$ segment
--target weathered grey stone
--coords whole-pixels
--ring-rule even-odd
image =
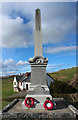
[[[49,95],[50,93],[49,94],[49,90],[44,89],[46,88],[44,85],[44,87],[39,85],[39,86],[34,87],[34,89],[29,91],[28,94],[31,95]],[[31,87],[32,87],[32,86],[31,85]],[[48,88],[49,87],[47,87],[47,88]]]
[[[5,112],[12,108],[19,100],[18,99],[14,99],[11,103],[5,106],[2,110],[2,112]]]
[[[78,117],[78,110],[72,105],[67,101],[64,99],[63,100],[63,101],[73,113],[77,114]]]
[[[34,57],[29,59],[29,61],[31,65],[31,83],[30,88],[28,94],[31,94],[29,95],[34,94],[49,94],[49,90],[47,85],[47,81],[46,78],[47,80],[46,73],[46,67],[48,62],[48,58],[44,58],[42,54],[42,45],[41,30],[41,14],[40,9],[36,9],[35,14],[35,48],[34,52],[35,50],[35,55]]]
[[[32,66],[31,69],[31,85],[47,85],[46,80],[46,66],[42,65],[44,66],[37,65],[37,67],[35,66],[36,67]]]
[[[34,98],[34,106],[31,108],[30,109],[44,109],[45,110],[43,106],[43,105],[47,98],[47,97],[51,98],[49,99],[52,100],[52,96],[48,94],[39,95],[37,94],[38,95],[34,94],[35,95],[31,94],[33,95],[27,94],[26,98],[27,97],[31,97]],[[22,109],[28,109],[25,105],[24,102],[24,100],[22,104]],[[55,109],[55,104],[54,107]]]
[[[38,56],[33,58],[29,61],[31,65],[31,83],[30,87],[29,92],[33,90],[34,90],[34,88],[40,85],[41,86],[45,89],[43,90],[49,91],[47,84],[46,70],[46,66],[48,61],[48,59],[43,57]],[[37,60],[41,59],[40,60],[42,59],[42,62],[38,64],[39,63],[36,63]]]
[[[42,36],[41,33],[42,35],[41,30],[41,14],[40,9],[37,9],[35,12],[35,56],[43,56],[42,53]]]
[[[42,86],[38,86],[34,89],[35,95],[36,93],[39,94],[44,94],[44,88],[40,87]]]
[[[75,118],[77,117],[73,114],[66,114],[68,113],[63,114],[53,113],[49,113],[45,112],[47,113],[21,113],[17,114],[19,113],[14,114],[10,114],[6,113],[2,115],[2,120],[46,120],[44,119],[48,120],[46,119],[53,120],[70,120],[68,119],[73,120],[77,119]]]
[[[36,108],[26,110],[20,109],[21,107],[19,109],[19,103],[22,104],[19,102],[22,102],[21,98],[18,103],[14,105],[12,109],[11,107],[11,112],[10,110],[6,112],[4,112],[1,114],[0,115],[0,119],[2,116],[2,120],[25,120],[23,119],[28,120],[30,120],[35,119],[33,120],[41,119],[39,120],[43,119],[42,120],[48,119],[55,120],[70,120],[68,119],[73,120],[75,119],[76,120],[77,116],[77,112],[76,115],[73,111],[69,110],[68,106],[67,108],[64,108],[63,104],[66,104],[65,103],[65,102],[63,98],[54,98],[54,100],[56,100],[58,102],[62,103],[62,104],[58,105],[60,104],[58,103],[57,106],[59,105],[60,108],[61,109],[56,108],[56,110],[52,109],[54,110],[44,110],[40,109],[42,110],[38,109],[39,110],[35,109]],[[41,96],[40,98],[42,98]],[[36,98],[36,95],[35,96]],[[61,105],[63,106],[60,106]]]

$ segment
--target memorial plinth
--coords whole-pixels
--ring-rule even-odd
[[[40,9],[36,9],[35,14],[35,42],[34,57],[29,59],[29,62],[31,66],[31,83],[30,88],[26,97],[27,99],[27,97],[31,97],[34,98],[34,103],[35,103],[33,107],[37,109],[44,109],[43,105],[47,97],[51,99],[52,101],[52,96],[50,95],[48,86],[46,78],[46,69],[48,61],[48,58],[44,58],[43,56],[42,49],[42,37],[41,33],[42,35],[41,28],[41,13]],[[23,101],[22,106],[22,108],[25,109],[27,109]]]
[[[35,56],[34,58],[30,59],[29,60],[29,61],[31,65],[31,84],[29,94],[31,90],[32,92],[35,88],[36,90],[36,87],[41,86],[43,90],[46,90],[43,92],[48,91],[49,91],[47,84],[46,77],[46,68],[48,60],[48,59],[41,56]]]

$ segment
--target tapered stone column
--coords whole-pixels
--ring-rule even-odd
[[[43,56],[42,51],[42,38],[41,25],[41,13],[40,9],[37,9],[35,12],[35,56]]]

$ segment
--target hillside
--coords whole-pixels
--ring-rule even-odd
[[[64,69],[53,73],[49,73],[49,75],[55,79],[55,80],[60,81],[66,82],[73,86],[74,88],[75,86],[78,90],[78,67],[73,67],[69,69]]]

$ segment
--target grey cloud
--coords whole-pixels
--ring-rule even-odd
[[[2,26],[4,26],[3,42],[3,47],[27,47],[29,45],[33,45],[34,37],[34,28],[35,10],[36,8],[40,8],[41,9],[42,19],[42,33],[43,43],[51,43],[55,44],[62,43],[67,40],[68,41],[70,40],[65,38],[70,34],[73,35],[75,34],[75,26],[76,22],[75,17],[76,17],[75,12],[75,2],[74,4],[72,3],[25,3],[6,3],[8,4],[3,4],[3,15],[6,16],[10,15],[12,13],[12,9],[13,10],[20,12],[25,16],[30,19],[30,20],[31,21],[26,24],[22,24],[24,19],[22,17],[21,19],[19,14],[19,18],[20,19],[13,19],[9,17],[6,21],[5,16],[3,19],[5,24]],[[31,34],[27,31],[32,31],[32,33]]]
[[[3,22],[3,35],[2,46],[5,47],[10,47],[8,48],[17,47],[29,47],[27,46],[33,42],[32,40],[31,42],[31,38],[33,38],[33,35],[30,35],[30,33],[26,31],[29,29],[30,31],[30,25],[32,30],[32,23],[30,22],[26,24],[22,24],[23,19],[22,19],[19,17],[15,19],[11,19],[5,16],[4,15]]]

